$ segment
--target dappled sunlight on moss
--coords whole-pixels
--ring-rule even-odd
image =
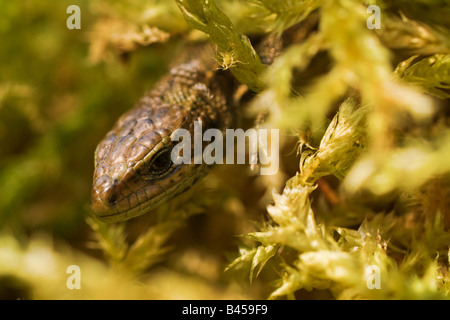
[[[17,299],[249,299],[314,297],[317,292],[339,299],[449,299],[450,191],[449,75],[450,71],[449,8],[438,1],[376,1],[381,9],[381,29],[367,28],[367,6],[375,1],[348,0],[272,1],[268,0],[164,1],[79,1],[82,17],[80,30],[68,30],[65,2],[1,2],[3,17],[0,21],[1,48],[0,107],[0,298]],[[95,146],[119,116],[130,107],[163,75],[186,43],[209,40],[219,68],[231,73],[246,88],[252,89],[251,100],[239,109],[244,125],[280,129],[280,171],[275,176],[255,176],[247,165],[221,166],[191,189],[149,214],[121,224],[104,224],[90,215],[89,202]],[[268,32],[279,34],[299,22],[310,24],[298,42],[286,46],[271,66],[263,64],[257,53],[259,39]],[[73,264],[81,269],[81,290],[69,289],[67,268]]]

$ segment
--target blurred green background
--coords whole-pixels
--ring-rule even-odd
[[[21,1],[15,2],[2,1],[1,37],[3,44],[1,48],[1,107],[0,111],[1,179],[0,221],[16,231],[45,230],[69,239],[78,235],[86,214],[93,168],[93,153],[97,144],[122,112],[132,106],[136,100],[164,70],[167,59],[164,55],[146,52],[136,54],[124,64],[117,60],[108,64],[96,63],[89,59],[90,34],[97,17],[93,13],[96,1],[72,3],[68,1],[56,2]],[[78,4],[81,9],[81,30],[70,30],[65,26],[69,15],[65,11],[70,4]]]
[[[252,36],[270,30],[282,30],[325,2],[319,35],[304,46],[294,46],[265,78],[268,87],[256,102],[259,109],[244,115],[243,123],[251,126],[259,110],[273,112],[268,122],[282,127],[281,171],[275,177],[252,176],[247,166],[219,166],[192,189],[157,210],[123,224],[105,225],[92,218],[89,206],[95,147],[122,113],[131,108],[165,71],[186,42],[205,39],[205,35],[188,27],[175,1],[160,0],[106,1],[14,1],[0,0],[0,299],[266,299],[277,286],[279,295],[294,298],[436,298],[449,297],[448,249],[450,244],[448,203],[449,75],[448,1],[373,1],[388,13],[379,32],[364,29],[366,2],[350,0],[295,2],[217,0],[239,32]],[[338,109],[337,102],[357,91],[370,109],[359,108],[358,112],[366,115],[372,127],[339,118],[346,131],[330,134],[328,144],[320,145],[321,138]],[[368,290],[358,277],[374,259],[382,265],[388,289],[380,293]],[[66,28],[68,6],[77,4],[81,10],[81,30]],[[69,290],[67,283],[69,265],[81,266],[81,290]],[[356,193],[349,195],[340,187],[348,169],[358,160],[361,175],[346,177]],[[275,202],[271,190],[281,193],[288,177],[294,177],[299,169],[305,169],[286,189],[268,215],[267,204]],[[432,100],[438,107],[430,122],[420,123],[418,115]],[[306,99],[295,99],[288,88],[293,73],[299,77],[299,91]],[[306,217],[309,228],[273,223],[277,219],[297,222]],[[299,193],[307,179],[318,188],[311,196]],[[232,270],[223,271],[239,254],[242,258]],[[252,241],[241,235],[262,230]],[[425,155],[408,167],[410,155]],[[307,121],[321,125],[308,133]],[[318,240],[323,247],[314,249],[311,239]],[[249,279],[249,273],[262,270],[258,277]],[[297,156],[296,145],[307,152]],[[356,135],[344,136],[357,126]],[[422,89],[406,87],[407,81]],[[367,162],[376,169],[365,171]],[[312,60],[313,68],[305,69]]]
[[[85,220],[91,215],[89,207],[94,151],[96,146],[120,115],[137,101],[167,69],[168,65],[187,40],[180,34],[188,28],[175,3],[164,1],[133,1],[125,3],[117,1],[1,1],[0,26],[0,204],[0,299],[117,298],[215,298],[264,297],[257,285],[246,293],[229,289],[237,279],[232,281],[222,272],[230,260],[223,252],[236,255],[239,236],[254,227],[249,217],[259,221],[265,206],[256,204],[264,193],[264,188],[252,185],[254,177],[240,178],[247,176],[245,167],[218,168],[211,178],[197,186],[185,196],[164,207],[163,213],[177,208],[194,207],[191,211],[202,213],[189,219],[186,225],[173,224],[178,228],[169,238],[154,246],[158,248],[168,245],[169,251],[163,250],[155,255],[167,254],[151,263],[156,265],[146,277],[136,279],[132,272],[110,271],[111,258],[98,245],[95,233]],[[114,234],[115,227],[101,225],[106,236],[113,234],[122,239],[108,239],[131,243],[155,223],[155,216],[147,215],[130,222],[123,231]],[[140,30],[135,29],[140,19],[153,21],[173,35],[167,42],[163,33],[155,35],[157,41],[166,42],[148,47],[144,40],[131,40]],[[70,290],[66,287],[67,267],[72,264],[80,265],[82,276],[82,290]],[[81,29],[68,30],[66,22],[70,15],[66,10],[69,5],[78,5],[81,10]],[[256,209],[246,210],[245,195],[251,195],[248,200]],[[203,36],[193,33],[194,39]],[[214,203],[208,197],[218,199]]]

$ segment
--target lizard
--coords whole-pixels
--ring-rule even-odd
[[[152,90],[145,94],[132,109],[123,114],[95,149],[95,165],[91,195],[91,209],[100,220],[107,222],[121,222],[151,211],[189,188],[208,173],[212,165],[190,163],[174,164],[171,159],[171,152],[173,147],[172,136],[176,129],[187,129],[193,136],[194,130],[194,121],[200,121],[203,131],[213,127],[222,131],[235,126],[237,105],[232,97],[238,86],[228,72],[221,70],[213,59],[214,53],[212,47],[207,43],[193,46],[185,51],[166,75],[161,78]],[[292,27],[290,32],[286,32],[281,37],[271,34],[261,40],[257,50],[263,63],[269,66],[280,53],[283,47],[292,42],[294,38],[299,38],[298,27]],[[311,29],[314,23],[309,22],[306,28]]]

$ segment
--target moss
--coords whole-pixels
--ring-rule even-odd
[[[324,292],[338,299],[448,299],[450,290],[449,268],[450,218],[449,206],[450,184],[448,112],[449,105],[449,41],[448,6],[445,1],[387,1],[329,0],[316,1],[220,0],[135,1],[131,3],[81,0],[82,30],[65,29],[66,9],[64,4],[18,3],[0,1],[5,15],[0,24],[0,32],[5,45],[0,50],[3,71],[0,77],[0,236],[0,278],[8,292],[0,289],[2,296],[33,298],[165,298],[169,299],[312,298]],[[244,122],[258,120],[259,127],[280,129],[281,167],[277,176],[249,176],[247,166],[221,166],[195,187],[154,212],[124,224],[106,225],[90,217],[88,206],[95,145],[121,113],[130,107],[165,71],[185,43],[207,39],[214,45],[218,63],[255,92],[254,98],[242,110]],[[301,42],[288,46],[270,67],[262,64],[252,41],[270,32],[277,34],[316,15],[318,28],[305,34]],[[78,264],[82,271],[82,291],[66,289],[67,265]],[[381,29],[369,30],[366,25],[371,3],[381,7]]]

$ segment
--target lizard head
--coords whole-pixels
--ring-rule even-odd
[[[203,163],[199,164],[194,164],[194,142],[191,147],[191,161],[175,164],[172,160],[172,151],[176,143],[173,138],[176,134],[177,129],[183,129],[194,137],[194,122],[197,121],[203,124],[202,131],[216,127],[217,122],[216,115],[205,112],[205,108],[168,103],[157,97],[144,97],[137,106],[126,113],[119,119],[114,127],[99,144],[95,152],[95,165],[93,183],[91,194],[91,208],[100,220],[107,222],[113,222],[124,221],[148,212],[186,190],[207,173],[210,166]],[[206,103],[208,96],[200,99],[197,91],[195,104]]]
[[[203,163],[195,164],[193,151],[191,160],[176,164],[172,161],[173,137],[177,135],[177,129],[183,129],[193,137],[196,120],[202,124],[202,132],[211,128],[223,129],[229,126],[232,117],[222,92],[213,82],[209,87],[210,75],[204,72],[197,59],[188,63],[182,64],[172,69],[169,75],[161,80],[159,85],[151,93],[140,100],[138,104],[119,119],[113,128],[98,145],[95,154],[95,166],[91,199],[91,208],[100,219],[107,222],[123,221],[148,212],[189,188],[207,173],[209,166]],[[189,148],[194,151],[194,142]]]
[[[174,164],[171,155],[174,144],[171,138],[176,129],[183,128],[193,133],[193,121],[198,118],[196,114],[183,107],[165,103],[156,99],[142,98],[139,108],[135,108],[124,114],[118,121],[114,127],[99,144],[95,152],[95,166],[91,199],[91,208],[100,219],[107,222],[123,221],[148,212],[187,189],[207,171],[207,165],[190,163]]]

